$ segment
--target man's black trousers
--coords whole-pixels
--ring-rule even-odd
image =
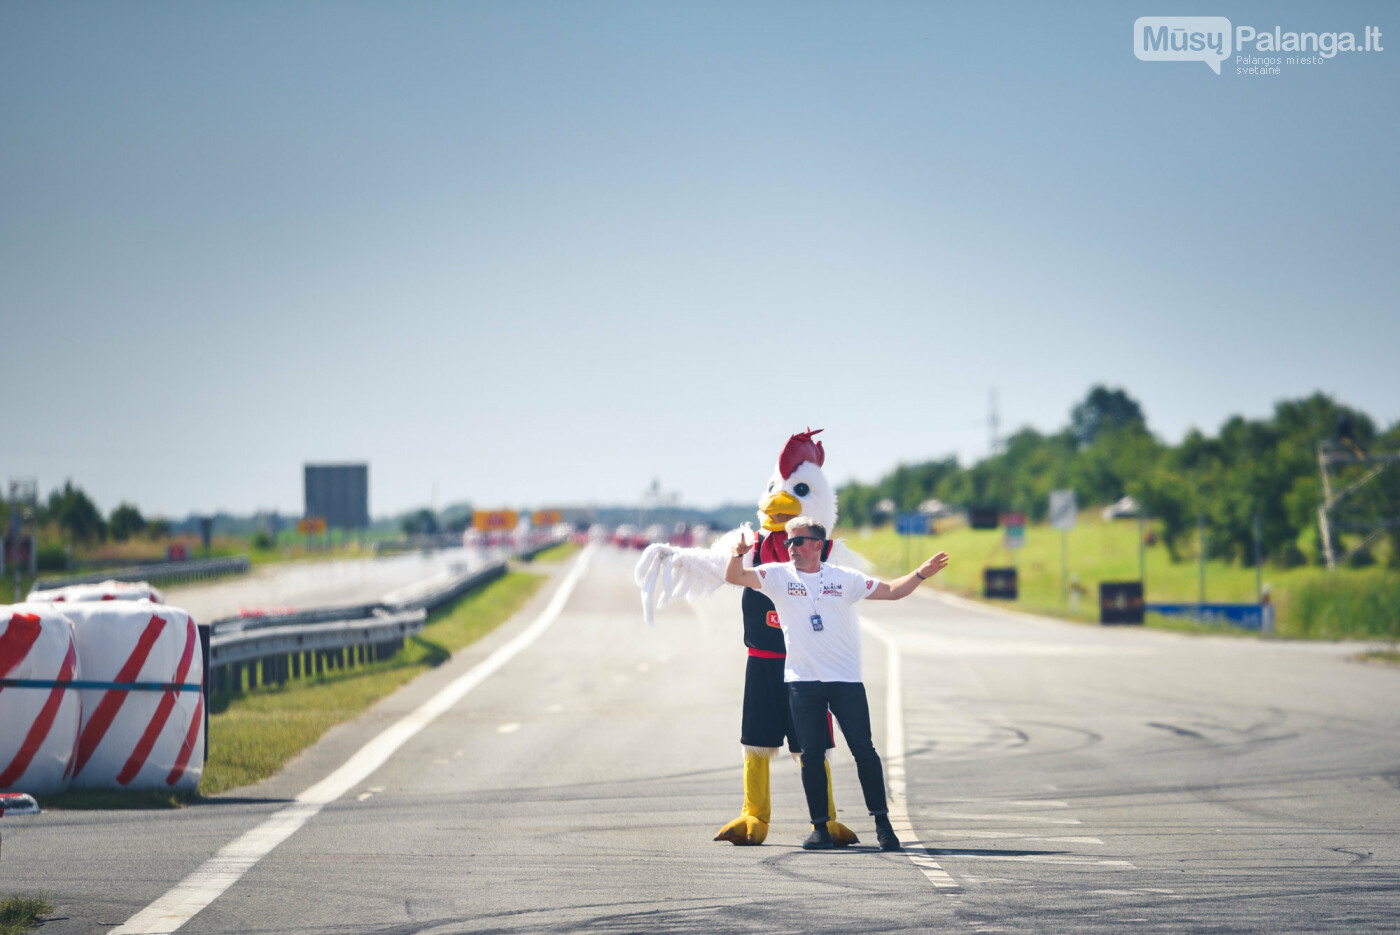
[[[871,815],[884,815],[888,812],[881,760],[873,745],[868,701],[863,684],[858,682],[797,681],[787,683],[795,730],[803,751],[801,775],[812,823],[817,824],[836,818],[827,814],[827,782],[824,764],[828,732],[827,710],[834,716],[855,759],[866,804]]]

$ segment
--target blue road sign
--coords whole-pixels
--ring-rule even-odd
[[[1146,611],[1172,617],[1185,617],[1208,623],[1227,624],[1245,629],[1272,630],[1273,620],[1273,606],[1268,604],[1165,604],[1151,603],[1146,605]]]
[[[926,514],[916,513],[904,513],[896,516],[896,532],[901,535],[929,535],[929,518]]]

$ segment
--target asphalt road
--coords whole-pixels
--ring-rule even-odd
[[[738,722],[744,660],[735,592],[663,611],[652,629],[643,625],[629,571],[638,553],[599,550],[552,626],[259,860],[179,930],[183,932],[1124,932],[1370,932],[1400,928],[1400,669],[1350,661],[1357,647],[1201,637],[1057,623],[944,600],[927,588],[903,602],[860,605],[868,623],[865,668],[878,744],[912,831],[904,854],[881,853],[866,844],[838,853],[801,851],[807,828],[796,765],[774,763],[774,825],[765,846],[739,849],[710,839],[742,804]],[[44,934],[110,931],[171,890],[229,842],[270,820],[379,733],[529,630],[563,580],[558,576],[514,621],[325,739],[268,782],[181,811],[56,813],[4,819],[0,892],[46,890],[59,910]],[[850,758],[842,745],[834,758],[840,817],[874,844]]]

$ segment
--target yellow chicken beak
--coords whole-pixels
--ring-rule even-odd
[[[762,524],[763,529],[770,531],[784,531],[787,522],[801,514],[802,508],[800,502],[785,491],[779,491],[766,497],[760,504],[760,511],[765,515]]]

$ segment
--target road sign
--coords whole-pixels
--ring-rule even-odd
[[[1144,624],[1144,594],[1142,581],[1131,582],[1101,582],[1099,588],[1100,594],[1101,624]]]
[[[896,518],[896,532],[900,535],[928,535],[930,531],[929,517],[925,514],[915,512],[899,514]]]
[[[299,520],[297,524],[297,531],[302,534],[309,535],[321,534],[325,532],[327,526],[325,517],[317,516],[311,516]]]
[[[1050,491],[1049,503],[1050,524],[1053,528],[1063,531],[1067,531],[1075,527],[1077,516],[1077,498],[1074,490],[1070,489]]]
[[[984,597],[1015,600],[1018,596],[1018,582],[1017,569],[1013,567],[1007,568],[984,568]]]
[[[473,515],[473,528],[485,532],[504,532],[513,531],[517,526],[519,517],[517,512],[513,510],[497,510],[495,511],[475,511]]]
[[[1002,524],[1005,528],[1005,544],[1008,549],[1015,549],[1025,546],[1025,534],[1026,518],[1024,513],[1009,513],[1001,517]]]
[[[998,525],[997,509],[988,507],[974,507],[969,510],[969,526],[973,529],[996,529]]]
[[[549,527],[560,523],[561,519],[561,513],[557,510],[539,510],[534,512],[531,521],[533,527],[540,528]]]

